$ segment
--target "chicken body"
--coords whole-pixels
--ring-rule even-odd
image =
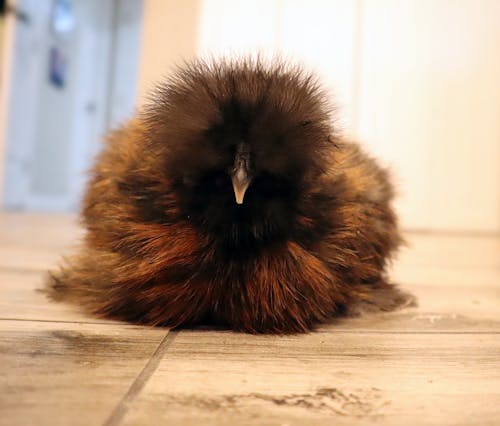
[[[245,60],[206,64],[199,61],[186,66],[157,89],[147,110],[118,130],[111,133],[92,170],[83,205],[82,219],[87,232],[80,250],[57,271],[52,272],[47,286],[52,297],[76,303],[96,315],[139,323],[177,327],[209,322],[252,333],[283,333],[304,332],[334,316],[356,311],[361,304],[388,311],[406,299],[387,279],[385,269],[390,258],[401,243],[396,217],[390,205],[393,193],[387,172],[355,144],[336,134],[326,98],[312,76],[282,63],[267,65],[259,61]]]

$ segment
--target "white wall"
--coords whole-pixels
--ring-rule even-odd
[[[161,78],[165,76],[172,67],[183,60],[192,58],[196,54],[197,44],[198,20],[199,16],[200,0],[144,0],[143,23],[143,31],[141,45],[141,53],[139,67],[138,94],[138,103],[142,104],[146,101],[148,93]]]
[[[417,228],[486,231],[500,231],[500,2],[496,0],[415,0],[402,2],[398,0],[365,0],[362,4],[361,42],[358,135],[375,152],[395,169],[400,182],[401,196],[398,206],[407,226]]]
[[[356,1],[348,0],[330,0],[305,2],[298,0],[276,1],[257,0],[252,2],[224,0],[204,0],[202,4],[198,42],[198,54],[206,56],[214,55],[243,54],[257,51],[267,56],[280,55],[293,61],[305,64],[320,75],[323,81],[342,108],[342,123],[349,132],[354,116],[355,81],[356,77],[352,72],[357,53],[356,38]]]
[[[405,228],[443,230],[500,232],[500,1],[496,0],[236,0],[144,0],[144,20],[138,86],[138,104],[143,103],[150,88],[176,64],[197,54],[247,52],[278,52],[302,62],[319,73],[335,97],[346,132],[354,135],[392,169],[401,195],[397,204]],[[7,97],[8,64],[1,63],[0,111],[0,166],[4,155],[5,104]],[[9,58],[12,43],[6,43],[3,56]],[[7,24],[6,39],[12,35]],[[0,167],[0,189],[3,172]]]

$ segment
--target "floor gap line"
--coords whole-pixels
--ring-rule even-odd
[[[126,393],[119,402],[107,420],[105,421],[104,426],[115,426],[121,423],[128,411],[132,403],[139,394],[158,367],[160,362],[172,344],[179,331],[169,331],[160,343],[145,366],[136,378]]]

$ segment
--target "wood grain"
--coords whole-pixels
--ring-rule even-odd
[[[0,268],[4,270],[17,271],[42,271],[55,266],[60,262],[62,255],[70,253],[71,249],[70,247],[66,248],[48,250],[40,248],[33,248],[10,246],[0,246]]]
[[[357,318],[342,319],[331,321],[338,330],[368,330],[377,331],[382,330],[395,332],[400,331],[495,331],[500,329],[500,286],[492,286],[478,285],[472,293],[469,287],[461,285],[448,285],[448,286],[424,284],[422,285],[405,285],[404,289],[415,295],[418,301],[417,307],[391,313],[373,315]],[[100,319],[81,311],[76,307],[68,304],[51,302],[39,290],[43,285],[45,272],[23,271],[0,271],[0,319],[34,320],[97,323],[120,323]]]
[[[185,332],[179,335],[166,356],[125,419],[125,424],[146,424],[148,417],[160,422],[169,420],[169,424],[287,424],[291,425],[340,423],[345,424],[355,421],[362,424],[383,420],[383,424],[407,424],[409,416],[420,424],[467,424],[480,417],[482,424],[492,424],[499,418],[500,392],[498,385],[500,378],[500,337],[498,333],[476,334],[458,333],[444,334],[364,332],[338,333],[334,326],[309,335],[288,337],[244,336],[228,332]]]
[[[151,329],[126,325],[80,324],[68,323],[16,321],[0,321],[0,421],[0,425],[86,425],[103,423],[107,417],[145,367],[158,346],[167,333],[166,329]]]
[[[56,265],[60,260],[61,256],[68,254],[75,248],[83,234],[82,230],[78,225],[77,218],[73,215],[21,213],[12,213],[0,212],[0,269],[7,270],[45,270]]]
[[[487,285],[500,287],[500,238],[495,235],[477,235],[412,233],[408,232],[404,235],[409,244],[403,248],[397,259],[392,266],[391,275],[394,281],[409,285],[420,286],[426,284],[444,286],[470,286]]]
[[[79,310],[77,307],[61,303],[56,303],[52,302],[39,290],[42,288],[46,272],[35,271],[4,271],[0,270],[0,319],[8,319],[68,322],[109,323],[120,323],[116,321],[108,321],[97,318]]]
[[[0,212],[0,243],[5,246],[23,247],[27,249],[59,250],[71,244],[82,235],[82,231],[78,224],[78,220],[75,215],[7,212]]]

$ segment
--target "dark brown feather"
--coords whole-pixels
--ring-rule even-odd
[[[357,311],[363,304],[386,311],[406,301],[402,293],[388,283],[385,271],[389,260],[402,241],[390,203],[394,195],[387,172],[355,144],[336,134],[326,98],[313,77],[281,62],[269,65],[250,59],[212,63],[194,62],[179,69],[168,81],[158,87],[145,111],[122,128],[111,133],[92,170],[83,205],[83,222],[87,231],[80,251],[57,271],[51,273],[47,288],[53,298],[74,302],[97,315],[139,323],[177,327],[209,321],[252,333],[281,333],[304,332],[333,316]],[[242,205],[235,204],[228,172],[240,142],[249,146],[253,178]]]

